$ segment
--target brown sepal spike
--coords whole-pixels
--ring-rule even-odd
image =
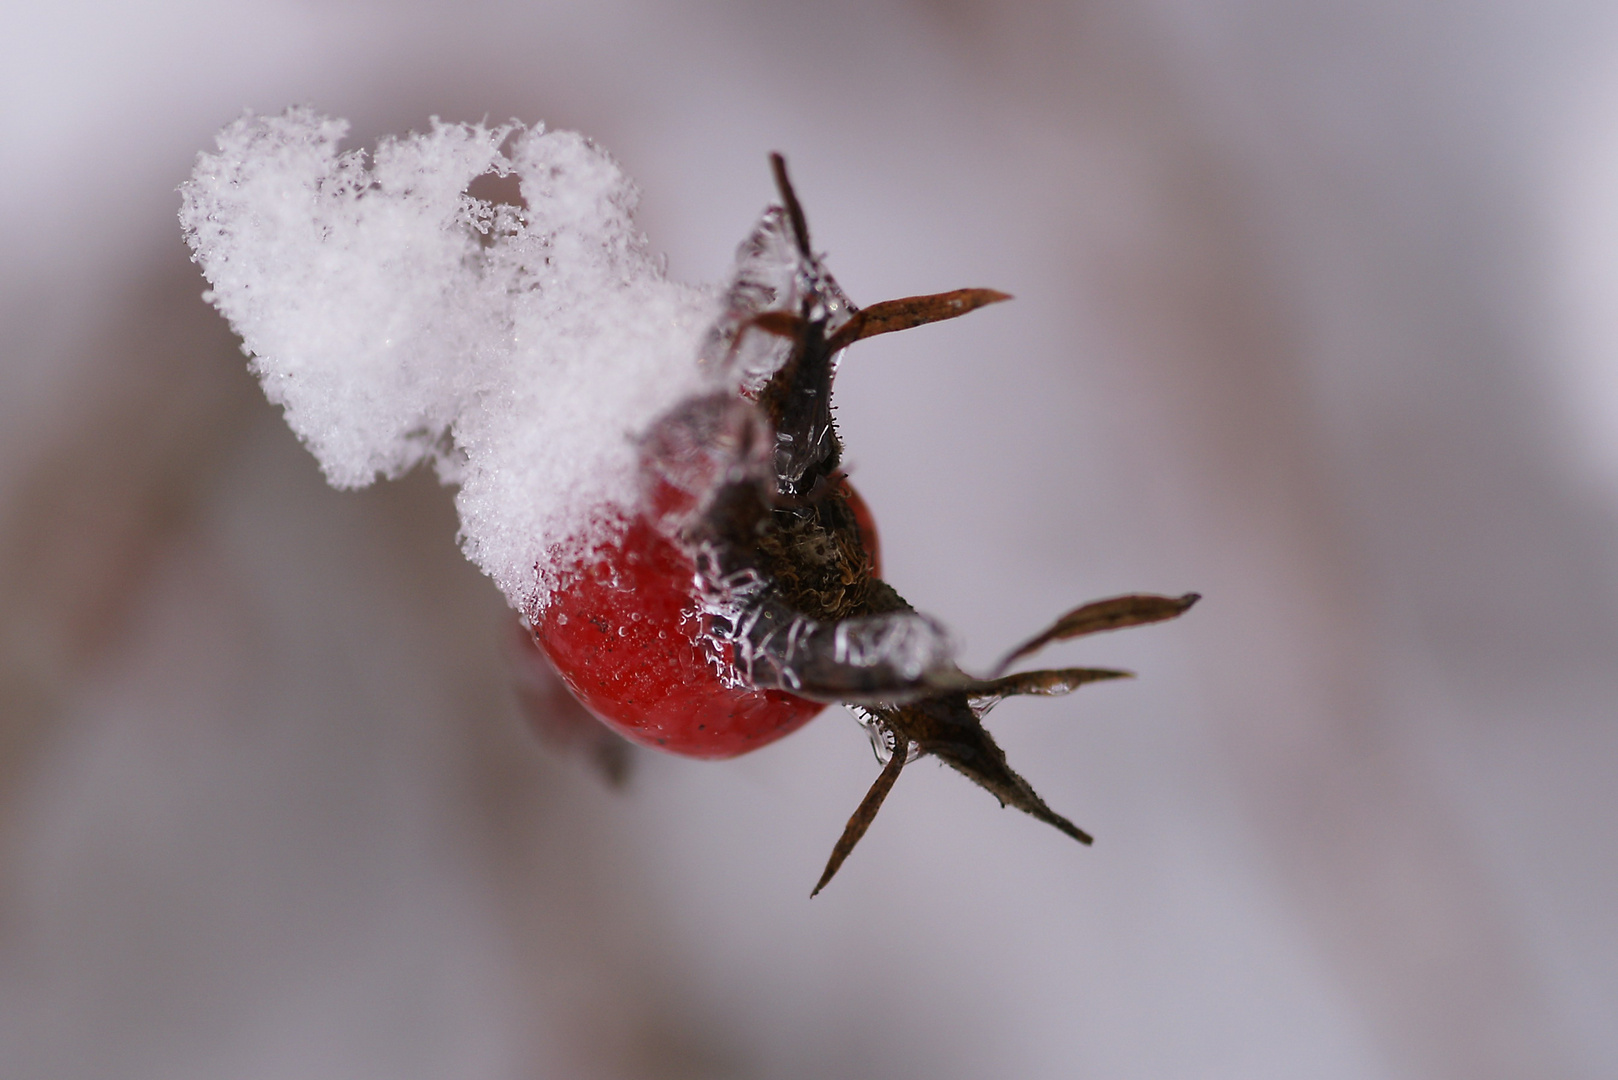
[[[1070,668],[1021,672],[989,680],[975,681],[964,688],[970,698],[977,699],[1000,699],[1013,696],[1058,696],[1068,694],[1086,683],[1135,677],[1132,672],[1115,669],[1093,668]]]
[[[932,754],[993,795],[1005,806],[1012,806],[1048,824],[1081,843],[1088,845],[1094,842],[1089,834],[1049,808],[1026,780],[1009,767],[1003,752],[974,716],[970,727],[950,732],[946,737],[917,740],[923,752]]]
[[[795,242],[801,254],[808,259],[813,259],[805,215],[788,176],[784,157],[779,153],[771,153],[770,160],[773,174],[793,231]]]
[[[893,738],[894,753],[846,827],[812,896],[826,886],[867,830],[901,770],[906,749],[913,741],[921,753],[936,757],[994,796],[1003,805],[1017,808],[1086,845],[1093,843],[1093,837],[1051,809],[1026,781],[1009,766],[1004,753],[982,725],[966,691],[949,691],[908,704],[871,709],[876,723]]]
[[[758,329],[775,336],[795,340],[803,336],[805,324],[803,319],[794,313],[772,310],[755,315],[746,325],[751,328]]]
[[[831,854],[823,873],[811,893],[811,899],[827,885],[868,829],[907,761],[907,747],[899,746],[894,752],[845,827]]]
[[[1009,294],[985,288],[965,288],[942,293],[881,302],[860,310],[829,338],[827,347],[832,351],[840,350],[857,341],[879,335],[955,318],[987,305],[1013,299]]]
[[[1064,615],[1046,630],[1010,652],[994,669],[995,673],[1003,672],[1014,662],[1055,641],[1061,641],[1099,632],[1168,620],[1180,616],[1201,598],[1199,594],[1189,593],[1177,598],[1146,594],[1134,594],[1088,603]]]

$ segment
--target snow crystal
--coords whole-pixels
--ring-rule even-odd
[[[670,282],[633,224],[637,191],[612,159],[575,132],[433,122],[430,132],[382,141],[367,164],[365,152],[338,150],[348,124],[297,107],[273,118],[248,114],[219,133],[217,153],[200,155],[179,214],[189,243],[212,288],[207,295],[235,328],[268,395],[337,487],[359,487],[426,462],[457,484],[463,548],[519,609],[544,598],[557,562],[603,541],[613,524],[632,512],[638,493],[636,440],[660,414],[705,385],[697,354],[721,307],[713,292]],[[523,207],[490,203],[467,194],[470,182],[486,174],[519,179]]]

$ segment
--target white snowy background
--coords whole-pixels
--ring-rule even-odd
[[[0,1068],[6,1080],[258,1077],[859,1078],[1598,1078],[1618,1073],[1618,8],[1586,0],[1444,3],[1138,0],[1116,4],[951,0],[436,3],[68,3],[7,6],[0,24]],[[424,475],[354,493],[333,492],[250,378],[179,237],[176,187],[227,120],[294,102],[354,120],[356,145],[445,120],[521,118],[586,131],[643,186],[641,223],[678,278],[715,281],[771,191],[765,153],[785,151],[829,265],[857,302],[979,284],[1015,293],[1016,303],[854,349],[840,378],[840,415],[857,482],[880,518],[888,578],[959,631],[979,663],[1076,601],[1135,589],[1206,594],[1185,621],[1064,647],[1063,659],[1137,668],[1140,680],[997,709],[990,726],[1048,802],[1100,837],[1087,851],[933,767],[908,770],[873,831],[825,895],[806,893],[876,767],[855,722],[837,712],[752,757],[718,765],[641,754],[624,793],[532,737],[512,688],[510,611],[456,550],[450,494]]]

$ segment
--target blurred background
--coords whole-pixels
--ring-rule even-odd
[[[415,1077],[704,1078],[1596,1078],[1618,1067],[1618,8],[1591,0],[1476,3],[976,0],[111,3],[9,6],[0,42],[0,1073],[11,1078]],[[636,752],[623,790],[603,783],[585,756],[534,736],[510,611],[457,552],[450,495],[423,475],[351,494],[331,491],[250,378],[180,239],[175,188],[224,122],[294,102],[353,120],[355,146],[441,118],[544,121],[600,140],[644,187],[641,223],[678,278],[715,281],[772,191],[764,155],[787,153],[819,246],[856,303],[978,284],[1015,293],[1016,303],[855,349],[840,380],[840,417],[855,478],[880,519],[888,578],[985,662],[1074,603],[1130,590],[1206,595],[1185,621],[1067,646],[1051,659],[1134,668],[1141,679],[999,708],[989,726],[1048,802],[1099,837],[1085,850],[929,764],[908,770],[875,827],[826,894],[807,899],[833,840],[877,771],[864,735],[840,709],[752,757],[717,765]]]

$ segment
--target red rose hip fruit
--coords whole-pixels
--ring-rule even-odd
[[[643,519],[637,519],[596,561],[560,589],[533,621],[533,635],[577,698],[611,728],[634,742],[690,757],[722,760],[767,744],[799,728],[826,706],[773,689],[760,690],[730,685],[722,676],[717,644],[703,640],[703,618],[698,609],[695,566],[687,554]]]

